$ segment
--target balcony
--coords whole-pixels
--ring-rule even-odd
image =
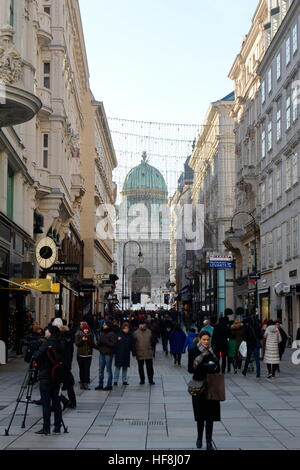
[[[0,89],[0,127],[14,126],[31,120],[37,113],[41,107],[42,104],[38,97],[26,91],[7,84],[3,89]]]
[[[35,174],[35,185],[36,193],[38,198],[43,198],[44,196],[49,194],[51,190],[50,186],[49,181],[50,170],[41,168],[37,168]]]
[[[37,33],[38,39],[41,45],[43,46],[47,46],[51,42],[53,38],[51,32],[51,18],[48,14],[44,12],[40,12],[38,16],[38,28]]]
[[[51,92],[49,89],[43,88],[37,88],[37,95],[41,101],[42,103],[42,107],[39,113],[41,117],[48,117],[51,113],[52,115],[51,98]]]

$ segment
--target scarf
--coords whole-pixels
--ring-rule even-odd
[[[193,364],[193,368],[194,370],[197,369],[200,364],[201,364],[205,357],[211,354],[216,361],[218,360],[214,353],[213,349],[211,347],[207,348],[206,348],[199,342],[197,346],[200,352],[200,356],[199,354],[195,359]]]

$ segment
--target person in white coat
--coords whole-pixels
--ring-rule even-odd
[[[275,373],[279,365],[280,360],[279,351],[279,344],[281,341],[281,336],[276,326],[272,320],[270,320],[267,325],[267,327],[264,336],[266,338],[266,342],[264,360],[267,366],[268,370],[268,378],[275,378]]]

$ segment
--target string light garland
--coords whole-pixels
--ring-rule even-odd
[[[118,196],[117,203],[121,201],[120,193],[127,175],[131,169],[141,163],[141,156],[143,151],[147,151],[148,163],[156,168],[160,171],[164,178],[168,187],[169,196],[172,196],[176,191],[178,187],[178,181],[184,170],[184,166],[189,156],[191,156],[198,136],[205,134],[205,129],[215,127],[214,131],[217,139],[218,134],[224,135],[224,131],[226,126],[217,124],[208,123],[202,125],[183,123],[174,123],[145,121],[112,117],[108,117],[108,120],[116,154],[119,165],[114,171],[113,178],[117,185],[118,191]]]

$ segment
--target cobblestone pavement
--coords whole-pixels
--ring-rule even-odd
[[[67,410],[62,414],[69,431],[67,434],[44,436],[38,436],[33,433],[41,428],[41,406],[30,405],[25,429],[21,428],[25,405],[20,405],[9,435],[5,436],[5,430],[15,406],[15,402],[27,368],[22,358],[14,359],[4,366],[0,366],[0,449],[133,449],[137,450],[152,449],[195,449],[196,433],[196,424],[193,417],[191,399],[186,390],[190,376],[186,371],[187,355],[183,356],[182,366],[174,366],[172,358],[164,356],[159,344],[157,355],[154,360],[155,374],[155,385],[139,385],[139,378],[135,359],[132,359],[128,386],[119,385],[110,392],[93,390],[97,384],[98,352],[94,353],[91,372],[92,382],[90,391],[79,390],[77,361],[74,361],[73,371],[76,379],[76,392],[79,406],[74,410]],[[281,372],[276,379],[266,379],[266,367],[262,362],[262,376],[259,380],[253,372],[244,377],[239,370],[238,375],[226,374],[226,402],[221,404],[222,421],[214,425],[214,441],[218,449],[300,449],[300,366],[296,366],[291,363],[292,350],[288,349],[281,365]],[[39,398],[38,387],[34,387],[33,399]]]

